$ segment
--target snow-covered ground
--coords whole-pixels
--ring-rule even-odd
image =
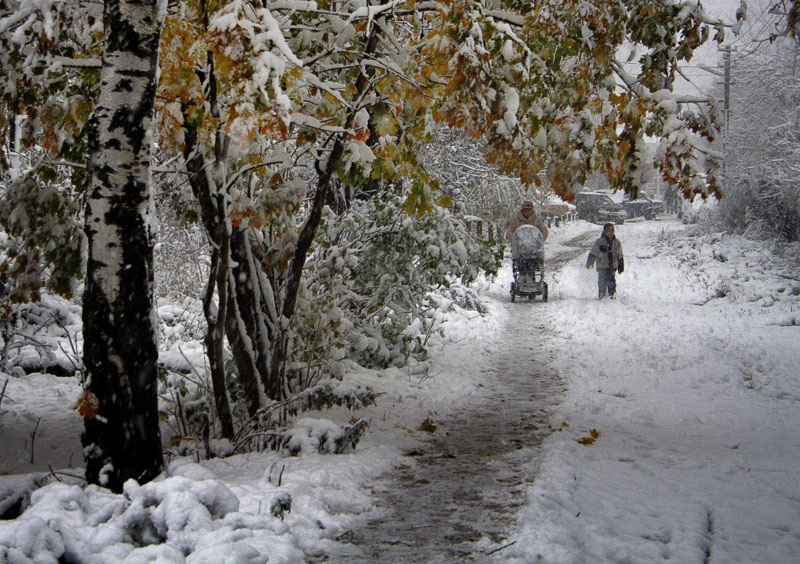
[[[800,436],[800,370],[800,246],[751,242],[717,234],[690,236],[682,224],[666,217],[654,222],[629,222],[616,229],[626,254],[626,271],[618,277],[619,300],[596,300],[596,274],[584,268],[585,251],[549,277],[551,302],[509,304],[510,271],[507,264],[495,281],[483,281],[480,289],[489,310],[485,317],[453,306],[442,319],[448,338],[432,338],[432,363],[401,370],[352,374],[354,379],[384,391],[377,405],[360,414],[370,419],[370,429],[356,451],[343,455],[282,457],[275,453],[253,454],[200,462],[174,458],[164,478],[116,496],[66,477],[34,492],[30,509],[14,521],[0,522],[0,562],[132,562],[299,562],[308,557],[323,557],[348,530],[363,524],[375,505],[365,486],[390,469],[421,434],[420,423],[479,387],[492,351],[483,345],[486,336],[514,316],[539,315],[553,330],[530,338],[547,340],[552,368],[560,373],[568,390],[550,425],[556,430],[545,441],[538,471],[507,547],[494,553],[495,561],[564,563],[641,562],[791,563],[800,561]],[[31,477],[16,474],[52,466],[60,470],[79,464],[81,419],[70,409],[78,393],[77,382],[41,375],[0,377],[0,389],[8,381],[0,412],[0,471],[13,475],[0,478],[0,495]],[[570,251],[567,243],[599,231],[599,227],[580,222],[553,230],[547,256]],[[291,511],[279,519],[270,510],[285,493],[292,497]],[[35,440],[34,465],[29,461],[32,432],[41,417]],[[349,414],[335,412],[318,416],[345,421]]]
[[[619,300],[596,301],[591,275],[582,266],[583,256],[558,273],[554,303],[548,305],[548,314],[560,329],[553,337],[558,354],[554,363],[567,382],[568,394],[553,422],[563,428],[545,443],[544,459],[526,507],[519,516],[518,544],[508,550],[519,562],[577,562],[788,563],[800,561],[800,436],[796,433],[800,423],[800,284],[797,246],[772,247],[718,235],[684,239],[668,221],[621,225],[617,231],[626,251],[626,271],[618,277]],[[592,446],[577,442],[594,430],[599,434]]]

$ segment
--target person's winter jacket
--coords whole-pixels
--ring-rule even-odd
[[[596,264],[596,269],[613,269],[620,273],[624,270],[624,258],[621,244],[613,235],[609,238],[603,235],[596,240],[587,258],[586,266],[589,268]]]
[[[543,221],[538,215],[534,209],[526,219],[521,210],[510,218],[506,231],[506,237],[509,243],[511,242],[513,235],[517,228],[523,225],[531,225],[537,227],[541,232],[544,240],[546,240],[549,234],[549,230]]]

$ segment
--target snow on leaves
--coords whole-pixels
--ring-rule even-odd
[[[713,117],[702,113],[672,112],[685,136],[660,131],[654,93],[670,86],[678,61],[690,59],[692,51],[711,37],[722,38],[722,25],[705,23],[701,9],[678,3],[628,2],[544,1],[520,7],[516,2],[394,2],[333,4],[326,2],[282,1],[257,4],[241,0],[208,4],[189,1],[167,15],[162,42],[159,126],[163,148],[174,150],[183,147],[182,121],[188,121],[205,134],[208,147],[220,126],[242,153],[260,153],[264,138],[300,141],[298,150],[319,151],[320,135],[343,127],[360,141],[367,141],[367,129],[354,127],[353,116],[366,109],[371,117],[382,116],[369,151],[354,146],[348,153],[346,171],[359,162],[367,165],[366,176],[420,173],[419,166],[397,167],[417,145],[408,138],[426,138],[431,117],[488,137],[492,148],[491,159],[505,172],[517,174],[527,183],[537,183],[542,172],[548,173],[557,192],[568,197],[594,170],[610,175],[614,186],[631,191],[642,173],[637,158],[645,135],[665,135],[658,165],[667,181],[676,182],[685,193],[714,193],[716,160],[705,158],[703,137],[711,136]],[[96,56],[97,16],[82,21],[68,10],[25,1],[14,14],[3,19],[0,31],[32,69],[47,59],[51,69],[64,71],[63,56]],[[614,55],[626,41],[638,47],[641,73],[627,77]],[[225,101],[218,116],[208,108],[205,89],[210,59]],[[354,92],[355,76],[370,68],[368,90]],[[78,125],[88,114],[75,103],[69,113]],[[623,97],[622,106],[635,102],[636,111],[621,112],[613,97]],[[378,39],[370,54],[365,51],[369,38]],[[16,69],[24,68],[16,58],[7,65]],[[56,114],[46,114],[45,122],[57,122]],[[370,168],[373,157],[382,162]],[[36,34],[47,41],[33,41]],[[84,110],[92,104],[89,94]]]

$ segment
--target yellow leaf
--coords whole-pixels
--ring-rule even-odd
[[[444,208],[450,208],[453,206],[453,202],[451,198],[447,195],[442,195],[437,198],[436,201],[437,206]]]
[[[429,416],[428,418],[424,419],[420,426],[420,430],[425,432],[432,433],[436,431],[437,427],[433,421]]]

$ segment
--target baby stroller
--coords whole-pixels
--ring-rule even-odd
[[[517,296],[527,296],[531,301],[535,296],[540,295],[545,303],[548,299],[548,285],[543,279],[543,270],[545,254],[544,249],[544,241],[541,231],[536,227],[529,225],[522,225],[513,233],[511,246],[512,254],[512,265],[514,280],[511,284],[511,301],[515,302]]]

